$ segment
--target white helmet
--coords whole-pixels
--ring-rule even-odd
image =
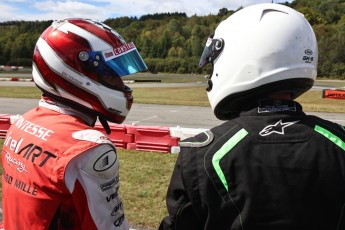
[[[248,107],[250,103],[254,104],[258,98],[277,92],[290,92],[294,99],[301,95],[312,87],[317,74],[318,51],[316,38],[313,29],[302,14],[284,5],[266,3],[249,6],[235,13],[219,24],[214,35],[209,37],[198,66],[202,67],[209,63],[213,63],[213,70],[209,79],[208,96],[211,106],[217,118],[223,120],[229,119]]]

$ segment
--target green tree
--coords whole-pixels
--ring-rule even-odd
[[[220,8],[218,14],[214,15],[200,16],[195,15],[187,17],[185,13],[168,13],[145,15],[139,18],[133,17],[128,17],[110,18],[103,22],[112,27],[124,37],[127,42],[133,41],[147,64],[150,71],[156,73],[165,71],[167,72],[190,73],[207,73],[211,67],[200,69],[197,64],[206,42],[207,37],[213,33],[220,22],[243,7],[234,10],[230,10],[225,8]],[[293,0],[295,1],[283,3],[301,12],[312,25],[318,40],[319,55],[318,76],[327,77],[345,78],[345,40],[345,4],[344,0]],[[10,21],[0,23],[0,64],[9,65],[31,65],[31,58],[36,41],[42,32],[51,24],[51,20],[45,21]]]

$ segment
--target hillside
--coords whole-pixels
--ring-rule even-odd
[[[181,12],[146,15],[139,18],[133,17],[109,18],[103,22],[117,30],[127,41],[133,41],[139,49],[149,68],[149,71],[153,73],[161,72],[180,73],[202,73],[197,64],[206,39],[214,30],[220,22],[241,8],[234,10],[222,8],[217,15],[197,16],[187,17],[185,13],[179,13]],[[314,29],[318,40],[319,50],[319,58],[318,75],[322,77],[345,79],[345,4],[344,0],[296,0],[291,3],[283,3],[303,13]],[[10,21],[8,22],[0,23],[0,64],[5,65],[15,65],[30,66],[34,46],[39,36],[49,24],[50,26],[51,21]]]

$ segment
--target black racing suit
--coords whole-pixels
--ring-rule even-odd
[[[228,121],[217,127],[188,139],[181,143],[182,148],[175,167],[168,190],[166,199],[169,216],[165,217],[160,225],[160,229],[192,230],[197,229],[222,230],[345,230],[345,130],[342,126],[302,112],[302,108],[297,102],[287,101],[280,104],[269,100],[252,110],[241,113],[239,117]]]

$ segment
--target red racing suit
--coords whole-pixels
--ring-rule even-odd
[[[24,114],[10,127],[3,145],[2,154],[3,173],[2,182],[4,230],[15,229],[97,229],[129,229],[128,223],[124,215],[123,205],[119,196],[119,163],[115,147],[106,135],[92,128],[87,124],[88,120],[86,116],[68,107],[41,100],[40,106]]]

